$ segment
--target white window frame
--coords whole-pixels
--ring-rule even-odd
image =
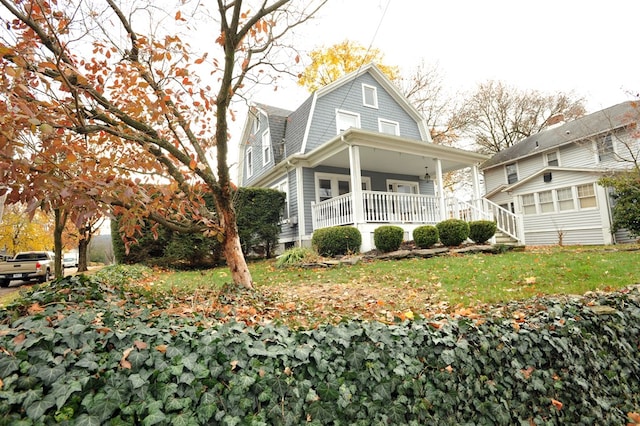
[[[319,183],[321,179],[330,180],[331,190],[331,199],[339,195],[339,182],[344,181],[348,182],[349,188],[349,192],[351,192],[351,179],[350,175],[329,173],[321,172],[315,172],[315,184],[316,202],[321,202],[320,197],[320,190]],[[362,176],[361,178],[363,190],[370,190],[371,186],[371,178],[366,176]]]
[[[281,192],[285,193],[285,203],[284,208],[282,213],[281,222],[287,222],[290,218],[289,201],[288,178],[286,178],[275,185],[272,188]]]
[[[360,114],[344,110],[336,110],[336,125],[337,135],[348,129],[353,127],[356,128],[361,128],[360,119]],[[346,117],[353,119],[355,125],[351,125],[347,127],[343,128],[342,124],[346,124],[346,120],[342,120],[342,118],[348,118]]]
[[[537,193],[539,206],[541,215],[542,214],[556,213],[555,212],[554,199],[554,195],[552,190],[544,190],[546,191],[541,191]],[[543,201],[543,194],[548,194],[548,199],[545,201]]]
[[[558,205],[558,211],[561,212],[572,211],[576,209],[575,204],[575,200],[576,198],[573,192],[573,187],[564,187],[556,189],[556,198]],[[567,192],[571,198],[565,198],[561,199],[559,194]],[[571,203],[571,208],[565,208],[562,206],[567,206],[569,200]]]
[[[256,135],[260,129],[260,118],[261,114],[260,113],[256,113],[258,114],[255,114],[252,126],[252,134]]]
[[[245,164],[247,172],[247,178],[250,178],[253,174],[253,149],[254,148],[250,147],[246,149],[245,160]]]
[[[389,134],[393,135],[398,136],[400,135],[399,122],[380,118],[378,120],[378,129],[380,133]],[[391,127],[393,127],[394,132],[392,133],[387,132],[383,131],[383,125],[387,125]]]
[[[589,209],[593,209],[598,207],[597,202],[597,196],[595,188],[593,183],[588,184],[576,185],[576,194],[580,210]],[[580,188],[586,188],[590,186],[591,193],[587,195],[580,195]],[[583,206],[583,201],[588,199],[593,199],[593,205],[589,206]]]
[[[596,142],[596,149],[598,161],[599,163],[614,159],[616,154],[616,149],[614,140],[613,135],[609,133],[598,138]]]
[[[268,164],[271,160],[271,143],[270,130],[268,129],[262,133],[262,162],[263,166]]]
[[[519,174],[518,167],[517,163],[513,162],[515,163],[510,163],[505,165],[504,167],[506,182],[510,185],[518,182],[519,180]],[[509,171],[508,171],[510,166],[513,166],[515,170],[515,177],[516,177],[515,181],[511,182],[509,182]]]
[[[369,85],[366,84],[362,84],[362,89],[363,105],[369,107],[377,109],[378,107],[377,87]],[[373,102],[368,104],[367,99],[367,90],[368,91],[372,94]]]
[[[553,151],[545,153],[545,165],[548,166],[556,166],[556,167],[560,166],[560,156],[558,151]],[[558,164],[554,165],[551,165],[550,163],[549,156],[551,155],[555,155],[555,162]]]
[[[412,188],[412,192],[409,194],[419,194],[419,183],[415,181],[410,181],[391,179],[387,179],[386,184],[387,192],[391,192],[398,193],[397,189],[399,185],[400,186],[408,186]]]
[[[522,211],[524,215],[533,215],[537,214],[537,210],[536,201],[537,198],[535,193],[531,193],[529,194],[524,194],[520,196],[520,203],[522,207]],[[531,197],[532,201],[527,203],[525,201],[527,197]],[[533,208],[532,209],[534,210],[527,210],[529,209]]]

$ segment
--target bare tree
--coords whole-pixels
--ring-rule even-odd
[[[524,91],[508,86],[501,82],[490,81],[479,85],[475,92],[466,98],[462,107],[455,114],[455,121],[464,123],[465,130],[464,135],[472,139],[481,151],[489,154],[498,152],[513,145],[523,139],[542,130],[552,116],[563,114],[565,121],[585,115],[584,100],[572,94],[559,93],[551,95],[542,93],[538,91]]]
[[[70,155],[91,159],[83,145],[93,144],[105,147],[102,157],[83,162],[79,177],[86,170],[91,179],[70,183],[61,172],[41,181],[42,188],[62,194],[85,194],[100,203],[112,204],[123,217],[123,229],[131,238],[140,227],[140,221],[147,217],[176,230],[204,232],[219,237],[234,283],[252,287],[252,279],[240,247],[227,160],[229,133],[228,121],[234,117],[230,102],[251,84],[262,81],[260,76],[286,70],[288,65],[274,60],[277,48],[283,47],[288,32],[311,17],[327,1],[298,2],[279,0],[250,2],[217,0],[210,12],[200,3],[119,2],[108,0],[102,6],[70,1],[63,5],[43,0],[18,1],[0,0],[0,4],[15,18],[3,23],[4,31],[0,53],[3,79],[0,90],[7,102],[1,104],[11,120],[5,121],[0,139],[0,165],[16,162],[17,133],[30,132],[52,143],[51,150],[68,149]],[[188,41],[195,40],[213,20],[217,27],[206,46],[207,51],[195,53]],[[47,171],[45,154],[39,154],[36,170],[20,169],[22,174],[3,173],[2,182],[11,180],[14,189],[19,188],[15,176]],[[202,188],[214,194],[215,211],[207,211],[202,196]],[[155,176],[155,183],[161,178],[167,185],[142,185],[141,176]],[[21,192],[14,190],[7,196],[19,199]],[[215,149],[215,164],[209,162],[211,149]],[[186,31],[199,32],[189,38]],[[208,56],[210,52],[218,50],[221,54]]]

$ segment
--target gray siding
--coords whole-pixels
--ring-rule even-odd
[[[360,115],[360,125],[363,130],[379,131],[378,118],[399,122],[400,136],[420,140],[421,138],[418,125],[410,115],[368,74],[364,74],[356,79],[318,98],[314,111],[306,148],[306,152],[309,152],[337,135],[336,120],[336,109],[346,111]],[[377,88],[378,108],[373,108],[363,105],[362,88],[363,83]]]
[[[289,116],[285,136],[285,148],[288,156],[301,151],[304,136],[310,111],[312,105],[313,97],[309,97],[300,107]]]

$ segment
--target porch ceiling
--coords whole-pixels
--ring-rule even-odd
[[[361,168],[365,170],[420,176],[424,176],[426,166],[430,175],[434,178],[436,171],[436,159],[440,158],[443,172],[448,172],[466,168],[484,161],[487,157],[477,153],[444,146],[422,141],[417,141],[398,137],[363,131],[359,129],[350,129],[332,142],[333,148],[325,151],[323,156],[319,151],[317,156],[310,152],[309,159],[313,165],[324,165],[345,168],[350,168],[348,145],[357,145],[359,148]]]

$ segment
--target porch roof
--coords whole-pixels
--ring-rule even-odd
[[[421,176],[425,174],[425,166],[431,175],[435,177],[436,169],[435,159],[441,159],[442,172],[449,172],[480,164],[489,157],[485,155],[460,149],[407,138],[363,130],[354,128],[350,128],[307,154],[294,154],[286,158],[272,170],[271,176],[287,166],[300,165],[307,167],[316,167],[321,165],[345,168],[350,168],[349,155],[349,145],[356,145],[360,147],[360,161],[362,169],[382,172]],[[268,180],[270,176],[265,176],[263,180]]]

